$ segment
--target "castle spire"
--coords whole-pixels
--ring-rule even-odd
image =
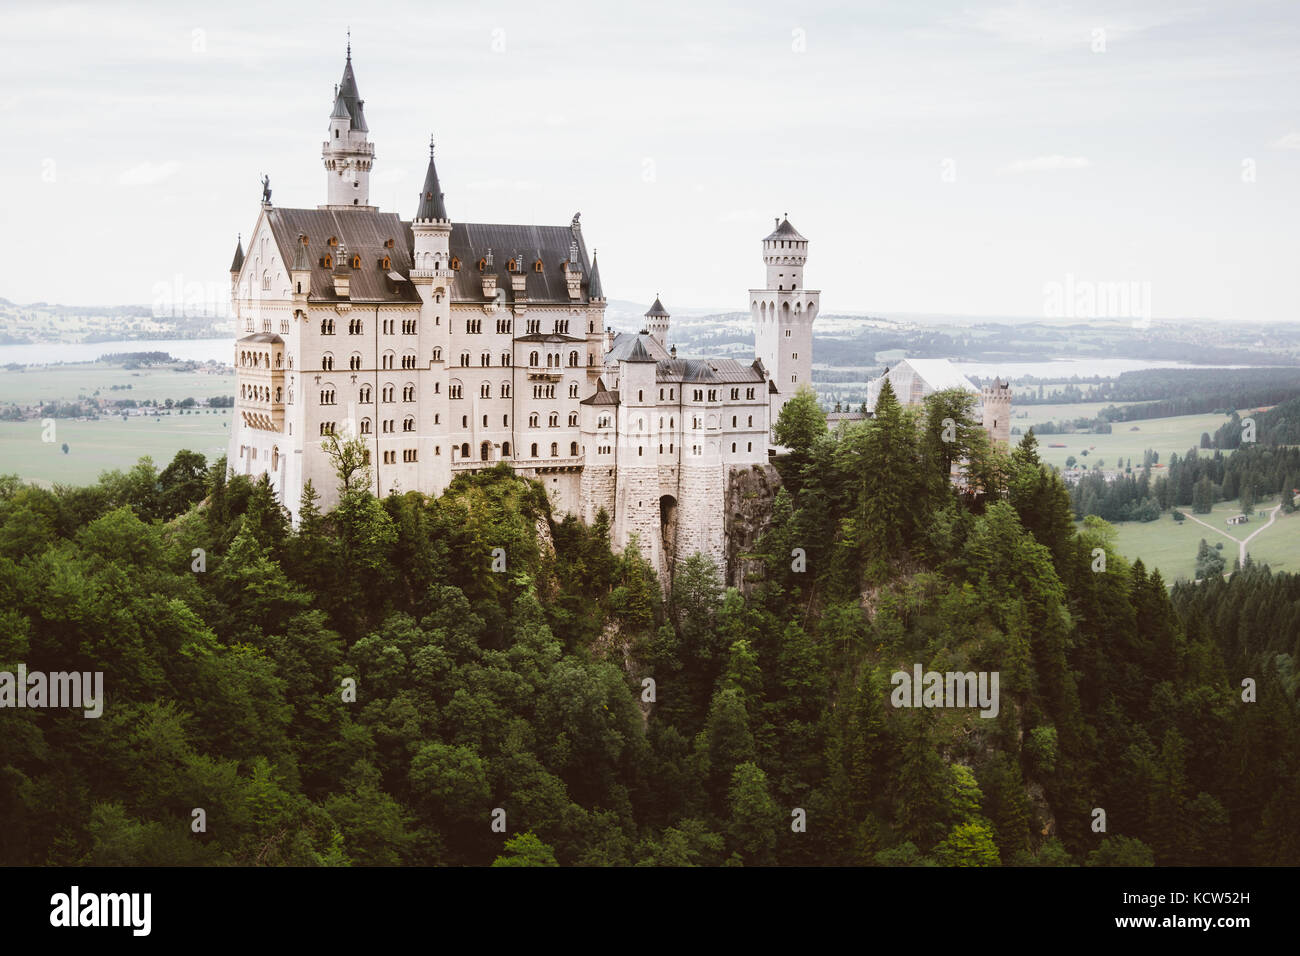
[[[604,295],[599,273],[596,254],[593,250],[592,264],[589,281],[588,298],[591,300],[604,300]]]
[[[360,96],[352,63],[349,37],[346,60],[341,80],[336,86],[326,140],[323,146],[322,157],[327,176],[327,207],[352,206],[369,207],[369,178],[374,159],[374,149],[368,138],[368,128],[364,114],[364,101]]]
[[[429,161],[423,188],[420,195],[420,201],[415,218],[419,220],[445,220],[449,219],[446,209],[443,194],[440,189],[434,157],[434,141],[431,133],[429,151]]]

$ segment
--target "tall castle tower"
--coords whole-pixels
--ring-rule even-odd
[[[328,138],[323,145],[322,157],[327,176],[327,204],[324,208],[339,206],[373,208],[369,206],[369,177],[374,161],[374,149],[368,138],[368,130],[363,113],[364,101],[360,98],[351,62],[349,42],[343,78],[337,88],[334,105],[329,122]]]
[[[658,295],[655,302],[645,314],[645,328],[650,334],[661,346],[668,347],[667,336],[670,323],[670,314],[662,304]]]
[[[992,385],[986,386],[982,389],[982,424],[994,446],[1005,449],[1009,443],[1012,396],[1011,386],[1007,381],[997,378]]]
[[[427,170],[417,209],[411,223],[413,245],[410,278],[420,297],[417,355],[444,357],[451,354],[451,283],[455,274],[451,265],[450,240],[452,228],[436,170],[433,139],[431,135]],[[450,416],[446,396],[442,393],[439,380],[445,369],[445,357],[428,362],[428,372],[419,374],[419,400],[425,412],[424,428],[430,430],[435,448],[450,440]],[[451,480],[450,457],[436,456],[429,466],[436,487],[445,487]]]
[[[771,383],[769,430],[774,426],[782,407],[804,383],[811,385],[812,326],[819,309],[820,291],[804,289],[803,272],[807,257],[808,241],[791,224],[787,217],[777,221],[774,231],[763,240],[763,258],[766,269],[766,289],[750,290],[752,320],[754,324],[756,356],[761,360]]]

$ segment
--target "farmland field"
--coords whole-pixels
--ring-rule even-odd
[[[1084,467],[1090,467],[1102,461],[1105,468],[1115,468],[1120,458],[1132,458],[1136,464],[1141,464],[1145,449],[1152,448],[1159,452],[1161,462],[1167,462],[1172,453],[1184,455],[1189,448],[1198,447],[1202,433],[1212,433],[1228,420],[1225,416],[1210,413],[1114,423],[1112,434],[1090,434],[1039,435],[1039,456],[1046,463],[1063,469],[1068,456],[1075,456]],[[1086,458],[1079,453],[1085,448],[1091,450]],[[1064,448],[1050,448],[1053,443],[1064,444]],[[1018,442],[1021,436],[1012,436],[1012,442]],[[1025,427],[1022,420],[1017,422],[1023,431]],[[1157,468],[1152,476],[1161,473]]]
[[[83,396],[92,396],[97,390],[102,400],[124,399],[164,401],[169,398],[179,401],[189,397],[201,400],[217,396],[234,396],[235,380],[233,369],[221,374],[177,370],[170,368],[144,368],[131,370],[99,363],[80,363],[71,365],[34,367],[20,371],[0,370],[0,404],[32,404],[55,401],[72,402]],[[116,392],[110,388],[115,385],[120,387]]]
[[[1116,549],[1131,561],[1140,558],[1148,569],[1159,568],[1167,585],[1178,579],[1192,579],[1195,569],[1195,558],[1199,542],[1203,538],[1212,546],[1222,541],[1224,547],[1222,551],[1229,571],[1238,556],[1238,543],[1267,523],[1267,518],[1252,517],[1250,524],[1229,528],[1225,523],[1227,517],[1240,512],[1236,500],[1214,504],[1211,514],[1195,516],[1223,532],[1219,534],[1191,520],[1176,523],[1168,512],[1153,522],[1122,522],[1113,524],[1118,533]],[[1289,515],[1279,514],[1274,524],[1249,543],[1248,551],[1254,561],[1268,564],[1276,571],[1300,571],[1300,511]],[[1260,502],[1259,508],[1267,510],[1278,502],[1274,499]]]
[[[231,417],[231,409],[199,409],[196,414],[163,414],[158,421],[151,417],[131,417],[124,423],[120,416],[92,421],[61,419],[56,421],[55,442],[42,442],[42,426],[39,420],[20,422],[0,422],[0,474],[17,473],[24,481],[33,481],[47,487],[54,483],[80,485],[93,484],[103,470],[128,469],[142,456],[149,455],[158,469],[165,467],[180,449],[188,449],[202,453],[210,462],[225,452]],[[65,442],[70,451],[65,455],[60,448]]]

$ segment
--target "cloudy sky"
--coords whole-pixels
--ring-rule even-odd
[[[1290,2],[952,3],[622,3],[249,3],[0,4],[0,170],[6,183],[0,297],[81,304],[148,303],[158,282],[198,282],[222,291],[236,234],[255,225],[262,172],[270,174],[276,205],[316,206],[325,199],[320,152],[350,25],[354,65],[377,155],[371,202],[412,215],[432,131],[452,219],[565,224],[578,209],[611,298],[743,310],[746,290],[761,283],[760,239],[784,211],[811,242],[807,284],[822,291],[823,312],[1042,315],[1051,283],[1148,282],[1154,316],[1295,321],[1300,193],[1300,6]]]

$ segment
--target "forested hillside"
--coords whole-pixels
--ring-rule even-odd
[[[723,587],[707,559],[686,561],[668,598],[635,550],[613,554],[607,521],[556,520],[542,488],[502,468],[458,479],[436,501],[413,493],[376,500],[345,466],[340,507],[322,515],[309,494],[296,530],[270,491],[186,452],[159,474],[148,461],[89,488],[44,489],[0,481],[0,670],[103,670],[107,700],[99,720],[68,710],[0,710],[0,864],[939,865],[1300,864],[1299,579],[1250,566],[1229,580],[1175,589],[1114,552],[1110,527],[1094,518],[1076,533],[1068,494],[1026,437],[1009,456],[989,448],[965,395],[940,392],[915,416],[883,389],[874,419],[828,432],[809,392],[790,404],[778,427],[787,455],[769,529],[749,560],[762,574],[747,596]],[[1001,699],[996,718],[969,708],[901,708],[891,702],[891,674],[925,670],[999,672]],[[950,468],[968,462],[966,485],[954,489]],[[1255,700],[1243,701],[1243,678],[1255,681]]]

